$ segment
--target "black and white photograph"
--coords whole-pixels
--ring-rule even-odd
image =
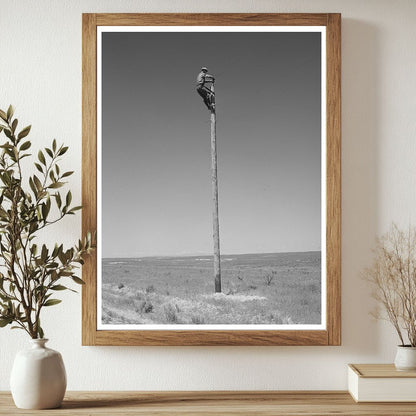
[[[209,29],[135,28],[114,28],[103,28],[98,35],[98,206],[98,329],[230,328],[325,329],[325,220],[325,150],[325,32],[319,27]]]

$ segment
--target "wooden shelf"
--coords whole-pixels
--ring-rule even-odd
[[[213,416],[238,415],[262,416],[295,415],[353,415],[384,416],[415,415],[415,403],[355,403],[347,392],[326,391],[304,392],[299,391],[293,392],[251,392],[241,391],[239,392],[67,392],[62,408],[47,411],[25,410],[15,408],[11,395],[7,392],[0,392],[0,415],[37,415],[41,414],[49,416],[70,415],[87,415],[91,416],[98,415],[126,416],[137,415],[167,415],[171,416],[188,415]]]

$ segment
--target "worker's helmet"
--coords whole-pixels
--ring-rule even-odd
[[[208,69],[206,67],[202,67],[201,70],[201,71],[206,72],[208,72]]]

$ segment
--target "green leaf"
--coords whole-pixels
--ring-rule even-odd
[[[57,142],[56,144],[56,139],[54,139],[52,145],[53,152],[56,152]]]
[[[18,119],[16,119],[18,118],[14,119],[11,126],[12,128],[12,132],[14,133],[17,127],[18,123]]]
[[[46,246],[44,243],[42,246],[41,254],[41,258],[42,262],[45,262],[48,255],[48,251]]]
[[[38,153],[38,158],[41,163],[46,166],[46,161],[43,153],[40,149]]]
[[[53,259],[54,258],[57,256],[59,246],[58,248],[58,246],[56,242],[55,245],[51,255]]]
[[[0,318],[0,327],[4,327],[11,323],[13,320],[13,318],[9,317],[7,318]]]
[[[61,156],[67,152],[68,148],[69,147],[62,147],[60,151],[59,152],[58,156]]]
[[[18,134],[18,138],[19,140],[27,136],[29,133],[31,129],[31,125],[28,126],[21,130],[22,131]],[[23,150],[25,150],[24,148]]]
[[[69,176],[73,174],[75,172],[73,171],[67,171],[69,172],[65,172],[62,176],[61,178],[64,178]]]
[[[14,109],[12,105],[10,105],[7,111],[7,119],[10,123],[12,116],[13,118],[14,110]]]
[[[85,283],[83,280],[78,277],[73,275],[71,278],[75,283],[82,285],[86,284]]]
[[[52,158],[53,158],[53,151],[52,153],[51,149],[47,148],[45,148],[46,153]]]
[[[12,134],[10,130],[6,128],[4,130],[4,134],[5,134],[7,138],[12,139]]]
[[[75,213],[74,212],[82,209],[82,206],[76,206],[72,208],[71,208],[69,212],[71,213]]]
[[[38,163],[34,162],[36,163],[34,163],[38,171],[40,171],[43,175],[43,170],[42,166]]]
[[[48,186],[48,188],[54,189],[59,188],[63,186],[64,186],[65,183],[63,182],[55,182]]]
[[[69,289],[65,286],[58,284],[59,285],[55,285],[50,288],[52,290],[60,291]]]
[[[42,218],[46,221],[48,215],[50,210],[50,205],[43,203],[45,204],[43,204],[41,205],[42,209],[41,207],[42,213]]]
[[[33,180],[31,176],[29,179],[29,184],[31,189],[35,196],[36,198],[37,196],[38,192]]]
[[[31,146],[31,142],[29,141],[27,141],[23,143],[20,147],[20,151],[24,151],[30,148]],[[20,137],[21,132],[19,135]]]
[[[56,299],[49,299],[42,305],[46,307],[47,306],[52,306],[58,304],[62,302],[62,300]]]
[[[31,222],[29,228],[30,233],[32,234],[38,230],[39,226],[37,222]]]
[[[70,206],[72,200],[72,196],[71,191],[68,191],[67,195],[66,196],[66,206],[69,207],[69,204]]]
[[[36,257],[37,251],[37,245],[35,244],[33,244],[30,249],[34,257],[35,255]]]
[[[60,250],[58,253],[58,257],[60,261],[63,265],[66,263],[66,259],[67,260],[64,252]]]
[[[0,118],[6,122],[7,122],[7,114],[2,110],[0,110]]]
[[[40,339],[44,338],[44,332],[40,325],[40,322],[38,325],[38,334]]]
[[[34,184],[35,184],[38,191],[41,191],[42,190],[42,186],[41,182],[37,176],[35,175],[33,176]]]
[[[62,202],[61,197],[59,193],[57,193],[54,195],[55,197],[58,208],[60,208],[62,204]]]

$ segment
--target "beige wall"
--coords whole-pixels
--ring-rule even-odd
[[[80,347],[81,297],[71,293],[65,294],[63,304],[45,311],[44,324],[52,347],[62,352],[67,368],[69,389],[141,390],[226,389],[346,389],[346,364],[350,362],[392,362],[397,341],[390,326],[372,320],[369,315],[372,305],[368,287],[359,279],[359,271],[370,261],[372,245],[376,234],[385,230],[392,220],[404,226],[416,220],[416,123],[415,38],[416,2],[399,0],[267,0],[249,1],[158,0],[148,1],[120,0],[26,1],[0,0],[0,109],[12,102],[23,124],[33,124],[31,136],[35,148],[48,144],[55,137],[71,146],[64,164],[77,172],[70,182],[76,200],[80,200],[81,138],[81,12],[342,12],[342,22],[342,164],[343,172],[342,303],[343,345],[339,347],[217,347],[213,348],[151,347]],[[3,328],[0,332],[0,390],[8,390],[8,379],[15,351],[26,346],[27,340],[23,333]],[[69,245],[80,233],[80,216],[66,221],[45,238],[52,241],[56,234]]]

